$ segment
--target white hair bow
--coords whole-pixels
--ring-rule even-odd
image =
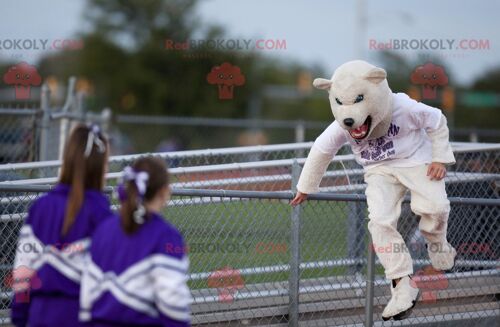
[[[137,172],[133,170],[130,166],[128,166],[124,168],[123,173],[123,179],[127,181],[134,181],[138,190],[138,191],[142,198],[144,196],[146,192],[147,182],[149,179],[149,175],[147,172],[141,171]]]
[[[89,132],[85,149],[84,154],[84,155],[87,159],[90,155],[94,144],[98,147],[98,150],[101,154],[105,152],[105,146],[101,139],[99,138],[100,128],[96,125],[94,124],[89,127]]]

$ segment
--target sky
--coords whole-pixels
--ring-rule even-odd
[[[500,23],[498,17],[500,10],[500,1],[484,0],[469,1],[435,0],[402,1],[392,0],[354,0],[348,1],[330,0],[200,0],[197,9],[197,14],[201,22],[220,25],[226,29],[229,38],[236,40],[265,40],[285,42],[287,48],[259,50],[268,55],[281,59],[300,62],[307,65],[318,64],[330,75],[343,62],[360,58],[379,64],[379,47],[392,45],[392,51],[415,63],[423,63],[429,59],[428,55],[438,57],[449,69],[458,84],[466,85],[492,68],[500,66]],[[0,23],[0,59],[11,58],[35,62],[48,50],[32,50],[22,52],[4,49],[10,40],[20,39],[25,40],[45,39],[51,44],[60,40],[75,39],[76,32],[86,28],[82,16],[85,5],[85,0],[18,0],[1,2],[2,19]],[[403,47],[405,42],[408,50],[394,49]],[[359,21],[364,21],[364,28],[360,28]],[[438,49],[424,49],[438,46]]]

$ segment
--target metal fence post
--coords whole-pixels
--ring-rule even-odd
[[[41,90],[41,105],[42,115],[40,127],[40,134],[39,161],[46,161],[50,159],[48,153],[49,155],[50,130],[51,111],[50,106],[50,89],[47,84],[43,83]]]
[[[290,263],[289,286],[289,326],[296,327],[298,326],[299,316],[299,288],[300,270],[299,268],[301,259],[300,256],[300,232],[301,226],[300,213],[301,209],[299,204],[298,206],[292,208],[291,215],[290,255]],[[293,193],[297,193],[296,185],[300,176],[301,168],[296,159],[292,163],[292,184],[291,188]]]
[[[298,121],[295,127],[295,141],[296,143],[300,143],[305,141],[305,129],[304,122],[302,121]]]
[[[75,111],[75,102],[74,91],[76,83],[76,77],[70,77],[68,83],[66,99],[61,112],[70,114]],[[69,132],[70,119],[68,116],[64,116],[60,118],[60,122],[59,141],[58,156],[57,156],[61,161],[65,145]]]
[[[304,122],[302,121],[297,121],[296,125],[295,126],[295,142],[297,143],[301,143],[305,141],[305,129]],[[304,150],[297,150],[295,154],[296,157],[301,158],[304,156]]]
[[[371,235],[369,239],[367,259],[367,269],[366,288],[365,311],[365,327],[373,327],[373,312],[374,290],[374,285],[375,263],[375,256],[372,244]]]
[[[107,107],[103,109],[101,113],[101,129],[107,134],[109,134],[110,130],[110,126],[111,122],[112,112],[110,108]]]
[[[347,231],[348,235],[347,240],[348,254],[348,258],[355,260],[357,262],[348,268],[349,274],[356,275],[362,272],[363,265],[360,261],[360,259],[364,258],[365,252],[364,253],[365,243],[365,228],[364,223],[366,215],[366,203],[362,202],[349,202],[346,207],[347,211],[348,222]],[[363,181],[363,177],[352,176],[350,182],[356,184]]]

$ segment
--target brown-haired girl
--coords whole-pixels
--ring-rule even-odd
[[[122,203],[120,216],[102,223],[94,234],[90,251],[90,258],[82,277],[80,318],[85,321],[91,321],[91,326],[190,326],[190,308],[191,296],[187,284],[188,259],[184,251],[184,241],[178,230],[161,215],[161,210],[169,198],[168,175],[165,163],[159,158],[146,157],[137,160],[133,166],[125,168],[123,175],[123,184],[117,189]]]
[[[88,126],[81,124],[74,128],[65,147],[59,182],[49,193],[36,200],[29,210],[25,223],[20,232],[18,247],[13,274],[13,289],[15,294],[12,305],[12,322],[17,326],[78,326],[79,293],[83,256],[88,249],[90,236],[97,226],[112,215],[109,202],[102,192],[104,186],[108,155],[108,141],[96,125]]]

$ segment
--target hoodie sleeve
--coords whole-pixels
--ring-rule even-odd
[[[312,147],[307,158],[297,185],[297,190],[302,193],[310,194],[319,192],[319,186],[322,178],[325,173],[328,166],[335,155],[347,140],[345,134],[339,124],[335,121],[317,138]]]
[[[449,130],[447,124],[447,120],[445,116],[441,113],[441,118],[439,123],[437,127],[433,129],[431,128],[426,129],[426,131],[431,140],[432,144],[432,161],[450,165],[455,164],[456,161],[449,141]]]
[[[407,102],[409,118],[408,123],[409,127],[415,129],[424,129],[431,140],[432,144],[432,161],[447,164],[455,164],[455,159],[449,140],[449,131],[446,118],[439,109],[432,107],[420,102],[418,102],[408,97],[404,100]]]

